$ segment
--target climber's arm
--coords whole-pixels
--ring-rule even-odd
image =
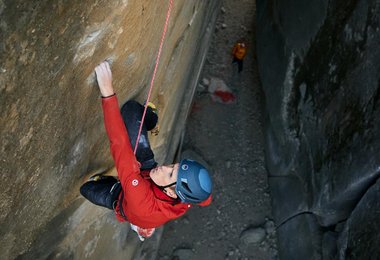
[[[109,65],[107,62],[103,62],[95,68],[96,75],[102,97],[102,102],[104,118],[104,122],[107,134],[110,141],[111,151],[119,177],[123,185],[126,179],[139,175],[139,164],[135,157],[130,143],[128,134],[121,116],[118,101],[112,86],[112,73]]]

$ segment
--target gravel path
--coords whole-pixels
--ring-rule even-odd
[[[187,213],[184,217],[166,224],[157,259],[277,259],[277,254],[274,223],[271,219],[271,209],[264,158],[264,139],[262,127],[263,115],[262,111],[263,103],[263,97],[259,83],[256,63],[254,57],[254,29],[255,1],[249,0],[224,0],[217,22],[217,26],[202,74],[201,79],[209,79],[214,76],[223,79],[233,91],[237,98],[234,104],[224,104],[212,101],[206,87],[200,86],[194,99],[193,108],[188,120],[183,150],[201,156],[211,169],[214,182],[213,202],[208,208],[195,207]],[[243,74],[237,75],[237,68],[231,65],[231,50],[236,40],[244,36],[249,44],[248,54],[245,59]]]

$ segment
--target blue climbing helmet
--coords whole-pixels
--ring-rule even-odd
[[[189,203],[199,203],[205,200],[210,196],[212,189],[212,182],[208,172],[204,166],[195,161],[187,159],[182,159],[179,165],[179,168],[176,186],[176,192],[182,202]]]

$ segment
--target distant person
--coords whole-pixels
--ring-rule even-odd
[[[129,101],[124,104],[120,112],[118,101],[112,86],[112,73],[108,62],[103,62],[95,68],[97,80],[101,94],[105,128],[110,142],[111,153],[118,173],[118,179],[113,177],[100,174],[92,176],[80,189],[81,194],[92,203],[114,210],[117,219],[121,222],[129,221],[133,230],[137,232],[141,240],[151,236],[156,228],[171,220],[181,217],[194,203],[204,207],[211,203],[212,182],[208,172],[202,165],[192,160],[183,159],[180,163],[158,167],[149,143],[147,131],[153,130],[159,118],[152,108],[148,107],[137,149],[135,156],[133,151],[142,117],[144,106],[135,101]]]
[[[243,60],[246,55],[247,51],[247,45],[245,40],[243,39],[239,39],[241,40],[237,41],[233,48],[232,52],[233,58],[232,62],[233,64],[236,63],[238,64],[238,72],[241,73],[243,69]]]

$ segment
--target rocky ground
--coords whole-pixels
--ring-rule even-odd
[[[217,22],[217,25],[203,71],[200,84],[194,101],[193,108],[188,120],[183,150],[201,156],[211,169],[214,182],[213,202],[208,208],[195,207],[179,220],[166,224],[157,259],[277,259],[275,226],[271,218],[271,207],[264,159],[263,112],[263,97],[260,86],[254,52],[255,48],[254,28],[255,14],[255,0],[224,0]],[[229,104],[212,101],[207,85],[213,76],[223,80],[236,96],[236,102]],[[243,73],[239,75],[235,66],[231,65],[231,50],[236,40],[244,36],[249,44],[249,51],[245,60]]]

